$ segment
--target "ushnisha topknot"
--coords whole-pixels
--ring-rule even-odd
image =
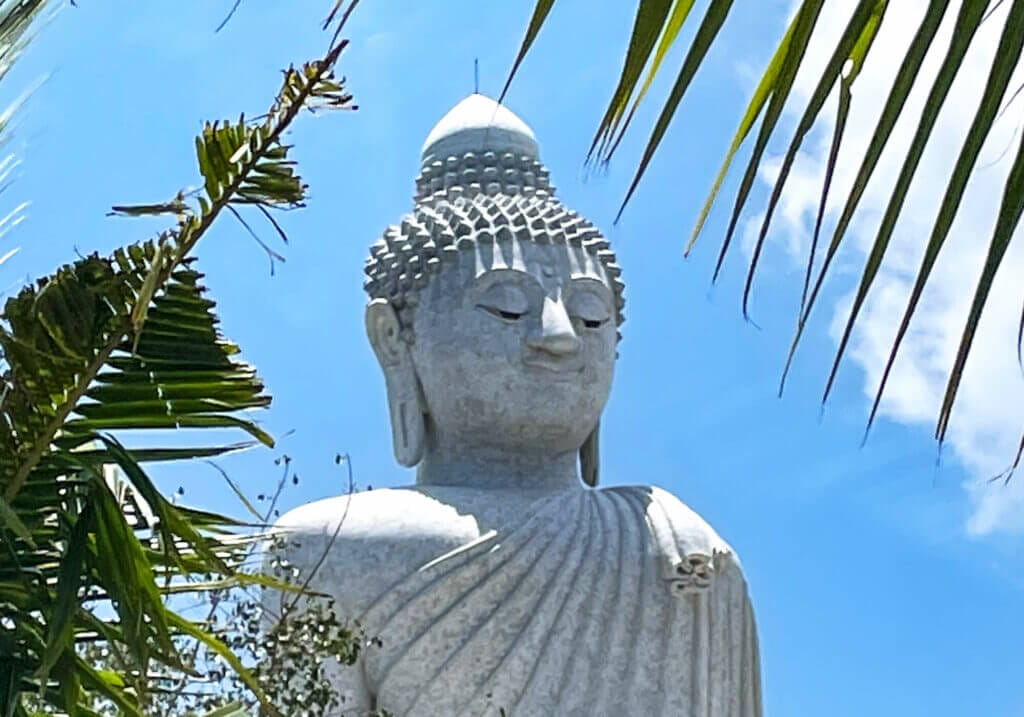
[[[417,304],[417,294],[444,265],[455,265],[464,257],[477,261],[485,253],[495,269],[516,251],[516,243],[525,242],[563,246],[581,263],[588,258],[602,265],[615,295],[618,325],[623,322],[624,293],[621,271],[608,242],[591,223],[560,203],[554,196],[547,169],[540,163],[536,141],[528,127],[506,108],[479,94],[464,99],[437,124],[423,147],[421,172],[417,178],[414,211],[386,230],[382,238],[371,246],[365,268],[366,278],[364,286],[371,299],[385,298],[396,308],[403,328],[411,328],[411,308]],[[477,251],[486,244],[490,251]]]

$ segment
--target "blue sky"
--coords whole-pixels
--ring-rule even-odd
[[[562,0],[507,101],[534,129],[562,200],[606,229],[624,268],[629,304],[616,380],[603,423],[603,478],[610,483],[653,483],[669,489],[702,514],[740,553],[750,583],[761,634],[767,714],[791,717],[898,715],[1023,717],[1024,567],[1021,536],[1012,529],[968,530],[977,502],[965,488],[969,466],[947,453],[939,466],[928,424],[881,420],[864,449],[859,446],[865,419],[864,373],[855,361],[847,365],[823,416],[818,401],[834,346],[825,313],[812,328],[781,401],[775,391],[792,326],[800,277],[779,236],[757,284],[754,315],[761,329],[743,321],[738,308],[746,257],[737,246],[717,287],[709,282],[727,212],[719,206],[693,256],[684,262],[681,249],[729,138],[751,79],[743,69],[765,61],[790,3],[762,0],[759,13],[736,18],[702,75],[620,225],[611,225],[645,135],[633,132],[606,173],[585,177],[583,157],[621,59],[633,3]],[[347,31],[354,42],[340,64],[360,105],[359,112],[302,119],[292,136],[304,176],[311,186],[309,208],[284,218],[292,241],[272,278],[259,247],[226,218],[197,250],[224,327],[265,379],[275,403],[260,419],[281,439],[277,449],[237,455],[221,463],[253,496],[274,486],[276,455],[290,454],[301,481],[285,493],[284,508],[345,490],[335,453],[350,453],[359,486],[399,486],[413,477],[393,463],[381,377],[363,334],[362,261],[369,243],[409,209],[421,142],[435,121],[473,88],[473,58],[479,57],[483,92],[498,93],[528,18],[531,3],[375,1],[361,5]],[[1,289],[85,253],[148,237],[161,224],[104,217],[111,204],[156,201],[197,182],[191,142],[202,120],[261,111],[273,94],[283,65],[320,55],[327,39],[319,30],[326,0],[246,1],[224,32],[213,33],[231,3],[137,3],[121,1],[78,3],[46,27],[4,88],[10,93],[50,74],[20,117],[12,146],[24,162],[4,204],[32,200],[26,221],[0,245],[22,249],[0,272]],[[167,489],[184,486],[187,501],[238,515],[242,512],[213,468],[199,465],[159,472]],[[649,128],[656,102],[638,117],[637,127]],[[838,302],[849,287],[838,285],[828,301]]]

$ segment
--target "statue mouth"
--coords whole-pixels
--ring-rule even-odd
[[[568,361],[560,360],[551,360],[539,358],[531,358],[529,359],[524,359],[524,365],[530,367],[539,368],[547,372],[558,375],[558,377],[568,380],[582,377],[584,366],[581,361],[575,360]]]

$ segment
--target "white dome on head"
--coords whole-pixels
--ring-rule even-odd
[[[517,156],[526,156],[534,160],[539,160],[539,148],[532,130],[515,114],[489,97],[479,94],[472,94],[455,105],[431,130],[422,148],[421,159],[425,163],[432,159],[442,159],[452,156],[460,156],[468,152],[481,153],[488,151],[498,154],[511,153]]]

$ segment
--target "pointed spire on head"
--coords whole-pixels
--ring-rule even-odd
[[[422,148],[421,158],[424,165],[453,156],[459,157],[470,151],[479,155],[492,151],[499,156],[510,153],[517,157],[527,157],[532,160],[539,160],[539,147],[533,132],[519,117],[505,107],[485,95],[474,93],[459,102],[436,124],[429,134]]]

